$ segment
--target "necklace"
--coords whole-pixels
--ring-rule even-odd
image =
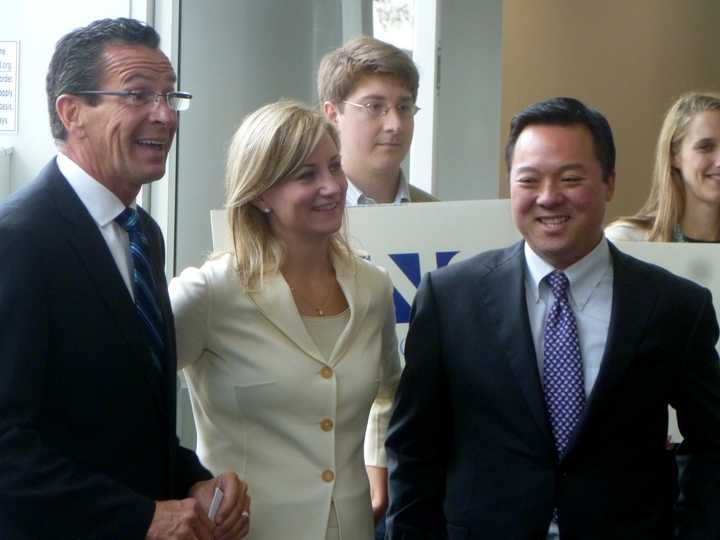
[[[322,302],[318,306],[313,302],[309,301],[304,295],[300,294],[298,290],[294,287],[290,286],[290,290],[295,296],[313,309],[317,316],[324,316],[328,304],[332,293],[332,288],[330,288]]]
[[[718,243],[718,241],[706,240],[701,240],[694,238],[688,237],[682,230],[679,224],[676,224],[673,229],[673,241],[676,242],[704,243]]]

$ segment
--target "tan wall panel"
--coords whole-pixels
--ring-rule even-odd
[[[679,93],[694,89],[720,89],[720,64],[717,60],[717,26],[720,21],[720,3],[716,0],[562,0],[505,0],[503,5],[501,139],[504,145],[512,116],[526,106],[543,99],[560,95],[576,97],[604,113],[613,128],[618,152],[616,193],[608,214],[608,219],[635,212],[646,198],[649,189],[655,142],[665,110]],[[499,185],[501,196],[508,196],[507,178],[504,173]]]

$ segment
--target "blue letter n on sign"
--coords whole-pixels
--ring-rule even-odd
[[[420,259],[418,253],[405,253],[401,254],[388,254],[391,259],[416,288],[420,286],[421,276]],[[393,292],[393,297],[395,309],[396,323],[408,323],[410,319],[411,304],[394,287]],[[459,251],[436,252],[436,260],[437,268],[446,266]]]

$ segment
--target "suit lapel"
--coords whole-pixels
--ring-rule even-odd
[[[282,274],[278,272],[277,274],[264,276],[262,288],[258,291],[249,293],[250,297],[264,316],[281,332],[308,355],[323,364],[327,363],[317,346],[308,333],[304,323],[297,309],[289,287]]]
[[[58,235],[63,234],[86,270],[89,283],[93,284],[95,290],[106,306],[109,316],[113,318],[129,346],[128,362],[135,362],[154,391],[161,410],[165,409],[160,394],[160,390],[144,337],[144,332],[137,315],[134,303],[120,274],[105,241],[88,211],[59,171],[54,161],[48,178],[58,212],[67,223],[67,227],[58,228]]]
[[[156,287],[156,299],[162,312],[164,333],[165,357],[163,364],[164,371],[162,375],[165,389],[158,397],[165,407],[168,415],[172,420],[171,431],[174,431],[175,419],[175,404],[177,377],[176,373],[177,369],[175,344],[174,323],[168,292],[168,288],[164,270],[165,260],[163,238],[156,225],[152,223],[152,219],[143,209],[138,207],[144,234],[148,238],[150,251],[151,269]],[[149,344],[146,339],[146,350],[149,350]],[[156,375],[151,368],[150,375]]]
[[[345,353],[350,344],[356,329],[360,328],[362,323],[365,319],[370,301],[370,288],[358,286],[359,275],[353,268],[336,260],[336,276],[350,308],[350,318],[339,338],[332,352],[329,363],[334,366],[337,362]]]
[[[156,299],[162,313],[164,330],[163,335],[166,348],[166,356],[168,356],[168,361],[174,362],[175,357],[174,340],[174,327],[171,307],[168,295],[167,283],[164,270],[164,252],[163,239],[151,222],[150,216],[142,209],[138,207],[141,225],[144,233],[149,242],[151,266],[152,274],[156,288]],[[170,371],[175,372],[175,366],[170,366]]]
[[[537,367],[537,361],[527,311],[525,292],[525,266],[522,241],[508,250],[509,257],[487,276],[486,298],[484,300],[488,312],[493,314],[500,348],[506,352],[509,363],[536,423],[551,444],[552,436],[547,419],[542,386]]]
[[[585,416],[578,437],[596,421],[603,421],[603,408],[612,399],[613,389],[621,380],[635,354],[640,338],[644,333],[656,302],[656,297],[648,291],[646,278],[632,266],[632,260],[610,244],[613,266],[613,295],[610,324],[605,349],[597,378],[587,402]]]

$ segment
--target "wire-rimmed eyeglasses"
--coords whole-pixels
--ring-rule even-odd
[[[86,91],[72,91],[67,93],[78,95],[100,95],[124,97],[129,105],[139,107],[151,104],[157,105],[162,98],[172,110],[179,112],[187,110],[189,108],[192,95],[186,92],[175,92],[159,93],[147,90],[121,91],[88,90]]]
[[[390,105],[383,101],[370,101],[364,104],[356,103],[345,100],[343,103],[351,105],[355,107],[363,109],[369,117],[376,119],[381,117],[387,115],[391,108],[395,109],[400,117],[408,119],[414,117],[421,109],[413,103],[407,102],[394,105]]]

